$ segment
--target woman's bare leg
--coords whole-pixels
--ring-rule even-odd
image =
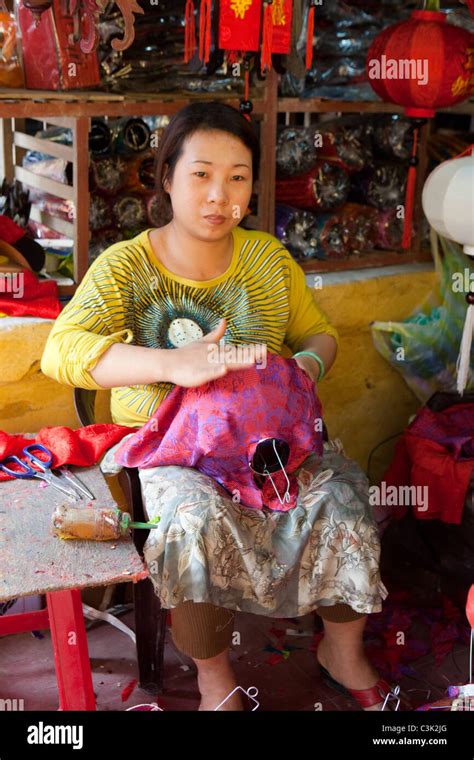
[[[318,648],[317,656],[320,663],[326,668],[333,678],[347,688],[359,690],[373,687],[380,677],[366,657],[363,646],[363,634],[367,615],[354,621],[346,622],[331,622],[323,619],[325,635]],[[382,701],[378,704],[366,709],[373,710],[380,710]]]
[[[199,659],[193,658],[198,670],[198,685],[201,696],[200,710],[213,710],[236,688],[237,684],[234,673],[229,660],[229,648],[215,656],[205,659]],[[240,692],[236,692],[219,709],[220,711],[243,710]]]

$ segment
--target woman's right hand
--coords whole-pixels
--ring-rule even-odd
[[[180,348],[166,350],[166,381],[184,387],[196,387],[223,376],[229,371],[247,368],[256,364],[266,365],[266,344],[219,344],[219,340],[224,336],[226,328],[226,320],[222,319],[216,328],[198,340],[192,342]]]

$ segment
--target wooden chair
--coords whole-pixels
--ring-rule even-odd
[[[162,607],[159,598],[155,593],[151,580],[148,578],[133,585],[136,644],[140,687],[151,694],[163,692],[164,648],[168,610]],[[138,470],[134,468],[123,468],[118,476],[119,483],[123,491],[131,514],[134,521],[145,521]],[[95,405],[96,391],[74,388],[74,402],[77,415],[83,426],[95,424]],[[150,531],[140,530],[133,533],[135,546],[140,555],[143,556],[143,547]]]
[[[133,585],[135,616],[135,628],[140,687],[151,693],[161,693],[163,689],[163,674],[164,646],[168,611],[164,609],[155,593],[150,578]],[[134,521],[147,521],[143,508],[138,468],[123,468],[119,474],[118,479]],[[74,388],[74,402],[77,415],[83,426],[95,423],[95,405],[96,391]],[[143,557],[143,547],[149,532],[145,530],[134,531],[134,540],[138,553]],[[328,441],[327,429],[323,421],[323,440]]]

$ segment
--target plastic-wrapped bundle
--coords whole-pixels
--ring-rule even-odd
[[[112,124],[112,150],[117,153],[126,154],[126,155],[140,153],[148,148],[150,140],[150,129],[144,120],[136,117],[120,119]]]
[[[322,259],[342,259],[376,249],[379,245],[382,231],[378,225],[383,213],[369,206],[353,203],[346,203],[342,208],[331,214],[313,214],[282,205],[277,207],[277,235],[296,259],[301,260],[313,258]],[[388,237],[386,232],[385,241],[393,243]],[[388,248],[396,248],[396,245],[389,245]]]
[[[34,173],[56,181],[65,183],[72,182],[72,165],[65,160],[53,156],[45,152],[33,150],[28,150],[24,156],[22,162],[23,167]],[[72,132],[69,128],[55,127],[49,127],[48,129],[37,131],[34,136],[40,139],[44,139],[57,144],[72,145]]]
[[[325,0],[317,10],[318,16],[316,17],[332,22],[339,29],[354,27],[358,27],[375,22],[374,17],[361,8],[355,8],[349,4],[340,0]]]
[[[94,187],[109,195],[115,195],[124,188],[127,174],[127,164],[123,157],[116,155],[91,160],[91,171],[94,183]]]
[[[155,79],[154,85],[156,90],[156,75],[162,70],[168,70],[183,64],[184,44],[184,19],[185,9],[182,3],[160,0],[159,7],[148,7],[146,14],[138,15],[134,19],[135,38],[133,44],[124,51],[115,51],[111,46],[112,37],[123,36],[124,26],[124,19],[112,1],[103,9],[98,25],[100,37],[99,54],[103,78],[110,83],[121,81],[125,89],[137,88],[138,81],[148,75]]]
[[[67,185],[73,179],[72,165],[65,160],[58,158],[53,158],[37,159],[38,155],[30,151],[23,157],[22,163],[23,167],[32,173]]]
[[[350,172],[362,170],[371,157],[370,145],[367,139],[366,129],[360,125],[323,124],[310,127],[286,127],[279,134],[277,144],[277,177],[295,176],[312,168],[319,159],[328,159]]]
[[[447,14],[448,21],[452,24],[463,28],[472,33],[474,33],[474,16],[466,7],[460,6],[458,8],[454,8],[449,10]]]
[[[325,0],[323,4],[317,5],[313,38],[313,65],[311,71],[301,74],[301,67],[292,67],[281,77],[280,92],[281,96],[306,98],[310,97],[336,99],[347,101],[359,100],[374,101],[379,100],[367,80],[364,69],[365,59],[370,45],[377,34],[390,25],[409,17],[413,4],[412,0],[396,0],[391,4],[378,0],[378,2],[354,4],[337,0]],[[297,48],[298,57],[303,63],[305,56],[308,14],[304,13],[298,37]]]
[[[134,21],[135,31],[135,42],[125,51],[113,51],[110,42],[112,37],[123,33],[123,20],[111,2],[102,14],[98,25],[101,41],[99,48],[102,78],[108,90],[116,92],[184,92],[224,92],[237,93],[242,87],[242,79],[228,75],[221,63],[222,55],[213,46],[209,63],[204,66],[196,55],[188,64],[184,64],[184,30],[185,4],[176,0],[159,0],[159,7],[153,7],[153,0],[152,5],[148,4],[146,14],[136,16]],[[199,21],[196,7],[195,22]]]
[[[318,158],[330,159],[334,163],[336,163],[349,172],[360,171],[364,168],[371,157],[371,152],[369,143],[361,139],[363,131],[360,127],[341,126],[333,129],[324,129],[319,133],[321,136],[321,147],[316,147]],[[316,128],[315,135],[316,140],[318,131]]]
[[[60,239],[64,239],[64,235],[61,233],[54,230],[39,222],[29,219],[26,229],[27,234],[28,234],[36,240]]]
[[[316,35],[313,39],[313,49],[317,56],[343,56],[366,55],[373,41],[381,30],[381,26],[372,24],[364,27],[349,29],[327,28],[318,30]]]
[[[44,139],[61,144],[69,145],[73,145],[72,131],[70,128],[60,127],[49,127],[46,129],[37,131],[34,136],[38,138]],[[40,154],[42,158],[49,157],[44,154]]]
[[[397,209],[392,209],[385,211],[376,211],[375,223],[376,239],[375,244],[377,248],[393,250],[401,249],[404,223]],[[425,218],[420,221],[422,236],[429,236],[429,224]],[[415,223],[412,227],[412,236],[414,236],[416,231]]]
[[[348,229],[349,237],[348,251],[353,254],[371,250],[375,248],[376,236],[375,222],[377,215],[377,211],[369,206],[353,203],[347,203],[338,213],[344,226]]]
[[[326,260],[332,258],[344,258],[348,250],[349,242],[349,231],[338,214],[315,214],[309,211],[303,211],[284,204],[276,204],[276,235],[290,252],[296,260],[303,261],[314,259]]]
[[[56,196],[50,195],[40,190],[31,187],[30,192],[30,200],[44,213],[56,217],[61,218],[72,223],[75,219],[75,209],[74,202],[70,200],[61,199]]]
[[[122,232],[116,227],[106,227],[95,233],[93,238],[90,243],[89,248],[89,261],[91,264],[94,259],[110,246],[122,240],[124,236]]]
[[[404,205],[406,178],[407,180],[407,168],[396,164],[384,163],[370,169],[366,169],[354,176],[354,182],[351,195],[354,199],[375,207],[381,210],[389,209]]]
[[[331,211],[341,206],[346,201],[350,187],[349,175],[340,167],[327,161],[317,161],[314,167],[308,171],[298,176],[276,181],[276,201],[309,210],[318,211]]]
[[[108,226],[110,222],[111,211],[110,204],[107,199],[95,193],[90,193],[89,216],[89,223],[90,229],[94,232]]]
[[[314,129],[307,127],[295,127],[292,126],[282,129],[278,136],[276,151],[276,160],[277,176],[281,177],[294,176],[311,169],[317,161],[317,157],[314,142]]]
[[[118,199],[113,205],[113,212],[115,220],[119,227],[123,230],[128,230],[143,229],[147,222],[146,206],[143,197],[127,194]]]
[[[140,193],[145,193],[151,190],[155,187],[155,153],[151,151],[146,151],[127,162],[127,176],[124,188],[125,190]]]
[[[404,160],[408,160],[411,155],[413,143],[413,129],[411,121],[398,115],[387,115],[379,118],[373,132],[374,145],[377,151],[389,158],[396,158]]]
[[[112,133],[110,127],[104,119],[94,118],[92,120],[89,135],[89,150],[93,157],[106,154],[111,150],[112,142]]]
[[[365,58],[362,56],[346,56],[342,57],[330,57],[317,59],[314,66],[307,72],[306,79],[307,85],[314,87],[324,85],[339,85],[346,84],[350,82],[357,83],[365,80],[366,76],[365,67]]]
[[[402,218],[399,218],[396,208],[385,211],[378,211],[375,223],[376,235],[376,247],[384,249],[396,249],[401,248],[404,222]]]

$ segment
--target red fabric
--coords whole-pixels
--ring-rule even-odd
[[[219,23],[218,48],[226,50],[259,51],[262,4],[261,0],[252,0],[250,5],[237,6],[230,0],[222,0],[219,4]]]
[[[433,117],[435,109],[460,102],[468,97],[474,90],[469,61],[469,54],[474,42],[474,35],[462,28],[446,23],[446,16],[441,13],[417,10],[413,12],[408,20],[391,26],[382,31],[374,40],[367,54],[367,72],[370,85],[383,100],[399,104],[405,107],[407,115]],[[388,61],[393,60],[426,61],[427,81],[422,77],[401,75],[396,78],[391,78],[391,72],[384,76],[382,69],[380,77],[371,77],[370,72],[375,60],[382,61],[382,55]]]
[[[272,53],[283,54],[289,54],[290,50],[293,6],[292,0],[274,0],[272,7],[272,19],[273,23],[272,40]]]
[[[442,412],[436,412],[423,408],[398,442],[395,448],[394,458],[382,480],[389,486],[428,486],[427,511],[413,509],[413,515],[419,519],[438,519],[447,523],[460,524],[471,477],[474,473],[474,458],[470,456],[474,439],[474,404],[464,404],[450,407]],[[401,518],[409,507],[401,505],[394,508],[394,517]]]
[[[22,268],[21,272],[0,274],[0,312],[13,316],[35,316],[44,318],[55,319],[61,311],[61,305],[58,296],[58,287],[56,282],[52,280],[40,281],[34,273]]]
[[[4,241],[12,245],[25,235],[25,230],[18,225],[10,218],[4,215],[0,215],[0,240]]]
[[[134,428],[112,424],[94,424],[74,430],[65,426],[45,427],[40,430],[34,439],[26,438],[22,435],[15,435],[0,431],[0,462],[9,455],[14,455],[23,458],[22,449],[33,442],[40,443],[47,447],[53,454],[52,467],[58,467],[65,464],[80,466],[91,466],[97,463],[108,449],[120,441],[123,437],[131,432]],[[13,479],[8,474],[0,470],[0,481]]]
[[[287,359],[268,352],[266,367],[256,366],[230,372],[226,375],[196,388],[175,387],[144,426],[133,436],[124,441],[115,453],[115,460],[124,466],[146,468],[169,465],[176,465],[195,468],[217,481],[245,507],[260,509],[265,506],[276,511],[287,511],[297,505],[298,482],[293,473],[312,452],[321,455],[323,450],[322,433],[317,430],[316,422],[322,419],[320,402],[315,393],[314,384],[293,358]],[[289,445],[289,456],[286,469],[290,483],[289,502],[281,503],[268,476],[260,490],[249,466],[259,441],[268,438],[281,438]],[[287,485],[284,473],[280,470],[271,474],[279,494],[283,498]]]

